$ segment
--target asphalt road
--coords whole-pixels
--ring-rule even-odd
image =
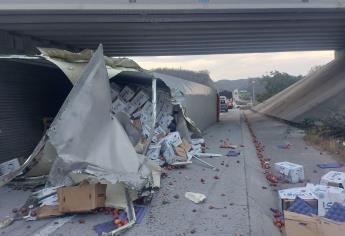
[[[216,166],[217,170],[210,169],[196,160],[187,168],[171,171],[166,179],[162,181],[162,188],[153,200],[149,213],[143,222],[129,231],[126,235],[206,235],[241,235],[270,236],[281,235],[272,223],[270,207],[276,207],[276,192],[270,190],[259,164],[247,127],[243,120],[243,116],[239,110],[229,110],[229,112],[221,115],[221,121],[205,131],[205,138],[208,148],[207,152],[226,154],[229,150],[219,148],[222,139],[236,145],[245,145],[239,148],[242,154],[237,157],[225,157],[204,158],[204,160]],[[202,193],[208,197],[205,203],[196,204],[184,198],[184,193],[188,191]],[[205,181],[204,185],[201,181],[202,177]],[[162,204],[164,200],[170,203]],[[263,190],[262,185],[268,188]],[[173,198],[177,194],[179,198]],[[215,179],[216,175],[220,179]]]
[[[140,235],[165,235],[170,236],[189,235],[264,236],[275,236],[281,234],[272,222],[272,214],[269,208],[278,206],[277,195],[277,189],[292,187],[296,185],[286,184],[272,187],[267,183],[258,159],[247,127],[243,120],[243,113],[238,110],[230,110],[229,112],[221,115],[221,121],[206,130],[204,135],[208,148],[206,152],[226,154],[229,150],[219,148],[221,140],[226,140],[235,145],[241,145],[245,147],[239,147],[241,154],[236,157],[224,157],[202,158],[216,167],[215,171],[196,160],[186,168],[168,171],[168,176],[161,181],[162,188],[155,195],[141,224],[136,225],[124,234],[129,236]],[[317,163],[332,161],[332,157],[311,147],[307,147],[303,140],[303,132],[284,124],[251,112],[246,113],[258,138],[265,146],[265,154],[270,158],[272,163],[286,160],[304,165],[306,179],[312,182],[317,183],[323,173],[327,172],[316,167]],[[95,215],[85,214],[62,220],[53,219],[33,222],[15,222],[10,226],[0,231],[4,235],[46,235],[48,231],[52,235],[96,235],[93,226],[110,220],[112,216],[99,214]],[[30,193],[6,188],[0,188],[0,218],[10,213],[12,208],[20,206]],[[196,192],[206,194],[207,200],[197,205],[184,197],[185,192]],[[290,149],[279,149],[277,145],[288,143],[292,144]],[[80,224],[78,219],[84,219],[86,223]],[[203,184],[201,179],[205,180]]]

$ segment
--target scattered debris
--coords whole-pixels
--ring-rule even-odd
[[[329,162],[331,163],[327,163],[317,164],[318,167],[322,169],[333,168],[340,168],[344,165],[343,164],[336,162]]]
[[[8,226],[13,223],[14,219],[14,218],[8,216],[6,217],[2,220],[0,222],[0,229],[4,228]]]
[[[211,158],[216,157],[222,157],[223,155],[222,154],[208,153],[198,153],[194,155],[197,155],[195,156],[202,157],[207,157]]]
[[[212,209],[226,209],[226,207],[222,208],[220,207],[216,207],[212,205],[208,205],[210,206],[207,208]]]
[[[281,144],[277,145],[278,148],[283,149],[290,149],[292,145],[293,144],[288,143],[286,144]]]
[[[237,147],[237,145],[233,145],[227,142],[228,141],[223,141],[220,145],[219,147],[221,148],[225,148],[236,149]]]
[[[203,160],[202,160],[196,156],[194,154],[193,158],[194,158],[201,162],[209,167],[213,169],[216,169],[216,167]]]
[[[285,224],[283,215],[279,210],[271,208],[271,212],[272,210],[274,220],[273,221],[274,225],[279,228],[280,231],[282,231],[282,227],[283,228]]]
[[[194,202],[195,203],[200,203],[204,201],[205,201],[206,197],[204,194],[191,192],[186,192],[185,195],[186,198]]]
[[[162,202],[162,205],[166,205],[170,203],[168,200],[164,199]]]
[[[240,155],[240,151],[238,150],[229,150],[229,152],[225,155],[228,156],[239,156]]]
[[[79,219],[79,224],[84,224],[85,223],[85,219]]]
[[[274,175],[270,174],[267,174],[266,177],[267,180],[273,184],[279,183],[278,182],[278,177]]]

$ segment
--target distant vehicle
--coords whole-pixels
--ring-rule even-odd
[[[220,112],[228,112],[228,108],[227,99],[225,96],[221,96],[219,97],[220,105]]]
[[[228,109],[233,109],[234,107],[233,99],[231,98],[229,99],[227,105],[228,103]]]

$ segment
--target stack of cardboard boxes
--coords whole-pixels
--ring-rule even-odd
[[[149,139],[153,123],[153,119],[152,115],[153,111],[153,105],[151,101],[151,88],[149,87],[133,85],[128,84],[122,88],[113,81],[110,85],[113,104],[111,113],[115,116],[121,112],[126,114],[130,119],[134,127],[141,131],[141,140],[142,144],[148,145],[148,150],[146,156],[161,166],[165,164],[172,164],[178,162],[186,162],[191,154],[187,155],[191,150],[195,150],[192,152],[201,152],[200,144],[199,143],[193,146],[190,144],[186,138],[182,138],[176,128],[176,121],[173,110],[174,108],[169,92],[161,89],[157,89],[156,118],[156,123],[155,123],[151,142],[148,144]],[[196,146],[200,147],[197,150]]]

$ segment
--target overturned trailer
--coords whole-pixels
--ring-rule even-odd
[[[173,129],[178,131],[187,141],[200,136],[200,131],[206,128],[217,120],[216,91],[207,86],[170,76],[145,71],[132,61],[125,59],[116,59],[104,57],[101,47],[94,53],[86,51],[77,54],[54,49],[41,49],[42,55],[34,57],[19,56],[3,57],[0,61],[2,73],[0,80],[1,95],[0,104],[0,162],[16,159],[20,162],[2,170],[0,182],[2,186],[18,176],[34,177],[41,176],[48,176],[47,187],[68,186],[86,180],[90,182],[100,182],[108,184],[106,206],[129,208],[130,202],[140,195],[144,195],[153,186],[160,186],[154,176],[160,173],[160,168],[155,158],[144,158],[158,143],[155,131],[162,124],[161,130],[167,129],[167,125],[175,121]],[[121,92],[130,85],[136,87],[136,95],[142,91],[146,92],[152,104],[147,122],[153,126],[147,128],[146,133],[143,126],[140,134],[134,123],[134,111],[114,112],[114,102],[112,83],[123,88]],[[161,97],[169,99],[173,105],[170,115],[164,104],[159,102]],[[158,123],[158,117],[162,120],[171,115],[169,122]],[[143,117],[140,112],[138,120]],[[125,202],[124,198],[132,200]]]
[[[46,50],[42,55],[33,57],[12,55],[14,56],[0,56],[0,152],[0,163],[15,158],[19,158],[21,162],[29,156],[52,120],[57,114],[76,81],[78,80],[90,57],[83,56],[83,53],[79,54],[68,54],[64,53],[60,50]],[[171,76],[155,73],[152,74],[145,72],[138,66],[135,63],[131,64],[126,60],[127,65],[118,64],[115,68],[107,65],[108,76],[110,80],[117,79],[122,80],[134,79],[136,80],[158,78],[163,80],[175,95],[180,91],[183,95],[185,100],[184,104],[187,117],[194,121],[197,127],[202,130],[206,128],[216,121],[216,91],[210,87]],[[69,55],[73,55],[72,59]]]

